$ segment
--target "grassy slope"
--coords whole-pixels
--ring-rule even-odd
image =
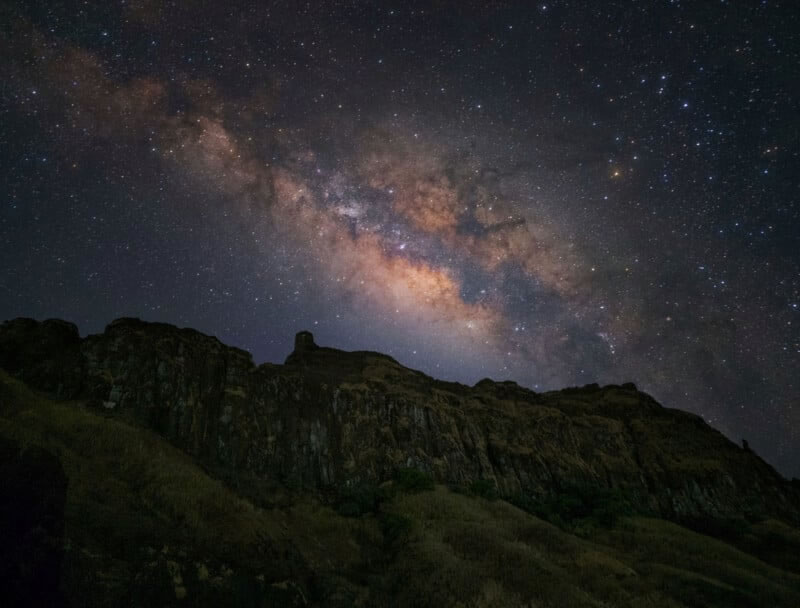
[[[262,503],[280,506],[259,508],[207,474],[188,457],[149,431],[132,427],[75,403],[54,403],[0,372],[0,434],[47,448],[60,457],[68,478],[64,583],[68,595],[90,605],[113,605],[132,594],[134,606],[143,589],[165,582],[166,590],[156,600],[160,605],[246,604],[249,596],[266,594],[274,605],[286,605],[301,598],[326,605],[501,606],[800,606],[800,577],[792,558],[800,544],[800,532],[779,522],[769,521],[750,526],[736,541],[739,548],[661,520],[635,517],[622,518],[611,528],[586,528],[576,537],[503,501],[469,497],[440,486],[431,491],[395,494],[374,513],[347,519],[310,496],[267,490]]]

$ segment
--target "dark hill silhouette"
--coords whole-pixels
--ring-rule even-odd
[[[632,384],[574,387],[540,394],[510,382],[481,381],[472,386],[439,381],[379,353],[343,351],[316,345],[310,332],[301,332],[284,365],[255,365],[250,354],[194,330],[131,319],[114,320],[101,334],[80,338],[76,326],[60,320],[17,319],[0,325],[0,402],[3,406],[0,434],[59,453],[71,482],[66,511],[68,544],[76,541],[82,551],[67,551],[63,578],[70,598],[85,586],[96,594],[87,605],[101,605],[102,590],[87,580],[102,571],[120,598],[132,592],[145,603],[180,603],[189,593],[200,606],[237,599],[240,605],[335,604],[391,605],[396,593],[411,605],[480,605],[479,598],[496,593],[501,605],[524,605],[526,599],[558,598],[567,591],[530,586],[522,572],[501,574],[495,567],[513,557],[528,568],[551,568],[553,561],[534,566],[532,554],[519,555],[527,534],[545,535],[543,518],[557,525],[552,531],[573,555],[585,555],[577,536],[597,543],[595,568],[611,570],[617,602],[580,581],[578,562],[571,557],[549,575],[583,590],[565,605],[595,605],[587,597],[625,606],[652,592],[668,605],[762,605],[757,589],[769,589],[775,605],[795,605],[798,579],[792,554],[800,547],[800,491],[750,450],[735,445],[694,414],[663,407]],[[645,582],[621,584],[635,563],[663,555],[672,541],[701,560],[680,575],[657,569],[637,574]],[[708,586],[707,577],[733,563],[732,570],[768,568],[741,594],[729,580]],[[464,585],[435,595],[430,577],[437,573]],[[703,544],[684,527],[717,538],[721,546]],[[497,531],[491,538],[469,524],[472,520]],[[433,556],[442,541],[454,552]],[[553,547],[537,547],[554,561]],[[652,553],[645,557],[633,550],[640,545]],[[232,563],[239,578],[224,574]],[[458,575],[446,565],[460,563]],[[673,574],[681,588],[669,587]],[[437,519],[443,508],[450,519]]]

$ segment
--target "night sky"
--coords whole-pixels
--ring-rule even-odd
[[[694,411],[737,442],[746,437],[754,450],[789,476],[800,476],[800,111],[800,8],[794,1],[444,2],[208,2],[197,0],[69,3],[49,0],[0,4],[0,319],[60,317],[77,323],[82,334],[98,332],[112,319],[128,315],[193,327],[252,352],[256,361],[283,362],[299,329],[310,329],[320,345],[381,351],[436,377],[472,383],[484,377],[511,379],[539,391],[584,384],[632,381],[668,406]]]

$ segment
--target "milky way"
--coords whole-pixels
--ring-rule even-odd
[[[114,317],[133,316],[191,326],[253,352],[257,361],[282,361],[299,329],[311,329],[320,343],[347,349],[379,350],[434,376],[469,383],[488,377],[510,379],[540,391],[582,384],[633,381],[667,405],[696,412],[737,442],[742,438],[787,475],[799,475],[800,249],[798,190],[799,11],[789,2],[711,3],[367,3],[167,3],[146,1],[116,3],[7,2],[0,11],[2,63],[0,255],[0,317],[60,317],[77,322],[83,333],[98,331]]]

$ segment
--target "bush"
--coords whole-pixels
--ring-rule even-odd
[[[499,496],[498,491],[494,481],[485,479],[479,479],[472,482],[469,487],[469,493],[474,496],[478,496],[490,500],[496,500]]]
[[[565,530],[573,531],[577,528],[584,528],[593,526],[612,527],[620,516],[632,515],[634,510],[624,492],[618,489],[601,488],[590,486],[570,486],[561,489],[558,493],[544,497],[538,500],[523,494],[507,499],[514,505]]]
[[[380,504],[389,498],[387,491],[383,488],[369,482],[364,482],[356,485],[339,488],[336,503],[336,509],[339,514],[346,517],[357,517],[369,513],[377,513],[380,507]]]
[[[708,515],[702,516],[677,518],[677,523],[695,532],[727,541],[738,541],[749,529],[750,525],[744,517],[715,517]]]
[[[394,479],[395,486],[402,491],[409,493],[420,493],[418,492],[433,490],[435,485],[434,480],[427,474],[417,469],[408,467],[399,469],[395,472]]]
[[[391,513],[386,513],[381,516],[380,520],[381,530],[384,537],[384,541],[388,544],[394,544],[407,537],[413,525],[412,520],[408,517],[399,514]]]

